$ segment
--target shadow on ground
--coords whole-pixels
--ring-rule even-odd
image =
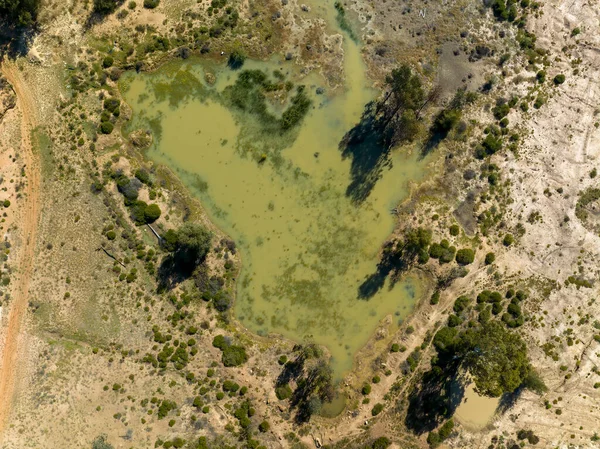
[[[37,31],[35,28],[25,28],[15,27],[1,21],[0,22],[0,62],[6,57],[10,59],[14,59],[18,57],[27,55],[30,49]]]

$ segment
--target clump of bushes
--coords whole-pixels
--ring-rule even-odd
[[[224,366],[229,367],[239,366],[245,363],[248,359],[248,357],[244,347],[231,344],[229,340],[222,335],[218,335],[214,338],[212,343],[214,347],[219,348],[222,352],[222,362]]]
[[[113,117],[116,119],[120,114],[120,100],[112,98],[104,99],[103,107],[104,109],[101,115],[100,132],[103,134],[111,134],[114,128],[114,125],[112,121]],[[112,61],[110,64],[112,65]]]

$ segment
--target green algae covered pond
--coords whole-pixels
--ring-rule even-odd
[[[243,265],[238,279],[234,312],[243,325],[261,335],[276,333],[298,342],[314,342],[326,346],[332,354],[332,368],[339,375],[351,369],[354,355],[366,343],[382,318],[392,314],[397,325],[409,313],[420,295],[420,284],[414,279],[406,279],[390,288],[387,284],[367,300],[359,298],[358,289],[368,276],[375,272],[381,247],[393,230],[395,218],[391,211],[407,194],[408,182],[423,177],[424,164],[415,157],[395,153],[365,200],[357,201],[348,192],[353,181],[351,157],[344,157],[339,147],[343,137],[360,119],[364,106],[376,96],[367,79],[358,46],[348,40],[345,44],[345,87],[332,94],[317,95],[316,88],[324,86],[321,77],[313,74],[301,79],[291,62],[273,60],[268,62],[246,62],[242,70],[211,66],[199,61],[181,61],[170,63],[153,74],[129,74],[122,79],[121,91],[134,111],[130,129],[151,128],[156,141],[146,154],[152,161],[169,166],[198,198],[215,224],[235,240],[242,255]],[[259,70],[274,83],[285,87],[267,94],[267,109],[257,114],[254,108],[234,108],[232,88],[244,70]],[[298,84],[305,84],[303,95],[313,101],[310,110],[300,125],[286,132],[263,117],[278,117],[292,103]],[[216,75],[213,84],[206,83],[206,72]],[[254,106],[252,94],[243,97]]]

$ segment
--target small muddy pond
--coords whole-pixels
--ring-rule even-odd
[[[499,398],[492,398],[479,395],[475,390],[474,383],[470,383],[467,387],[461,402],[457,408],[455,414],[455,418],[464,426],[474,431],[480,430],[486,427],[492,420],[500,402]]]
[[[331,351],[334,370],[338,376],[351,368],[354,354],[365,344],[382,318],[392,314],[397,325],[409,313],[420,294],[420,284],[411,278],[399,283],[391,290],[387,284],[368,300],[358,299],[358,288],[367,276],[375,272],[380,248],[393,230],[394,218],[391,211],[407,194],[407,182],[422,178],[424,164],[415,157],[395,154],[365,201],[356,204],[346,194],[351,181],[351,158],[343,158],[338,144],[348,130],[359,121],[364,106],[377,95],[369,86],[358,46],[347,40],[344,60],[346,87],[332,95],[315,93],[324,83],[319,75],[300,76],[292,62],[274,60],[269,62],[246,62],[242,70],[234,71],[224,66],[214,67],[198,61],[172,63],[151,74],[129,74],[122,79],[121,88],[134,113],[130,129],[151,128],[156,142],[147,154],[149,158],[172,169],[201,201],[214,223],[235,240],[241,252],[243,265],[237,285],[235,315],[246,327],[259,334],[277,333],[299,342],[314,342],[324,345]],[[305,91],[314,103],[298,129],[284,133],[267,130],[250,114],[229,108],[220,95],[245,69],[258,69],[275,78],[306,85]],[[269,102],[269,111],[276,115],[285,107],[276,99]],[[215,77],[211,85],[206,82],[208,72]]]

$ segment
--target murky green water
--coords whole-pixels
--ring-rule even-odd
[[[393,167],[385,172],[367,200],[360,205],[353,204],[345,194],[350,181],[350,159],[343,160],[338,145],[343,136],[359,119],[365,104],[376,96],[364,76],[365,71],[358,47],[347,41],[345,61],[346,90],[332,97],[313,94],[321,81],[317,75],[303,80],[311,94],[314,106],[293,141],[289,136],[261,135],[259,126],[248,116],[233,113],[216,99],[216,93],[234,81],[236,73],[222,67],[213,88],[204,82],[204,69],[200,63],[180,63],[168,65],[157,73],[125,77],[121,88],[134,113],[132,127],[151,126],[158,141],[148,154],[149,158],[172,168],[200,199],[215,223],[235,240],[241,250],[243,266],[237,288],[235,315],[250,329],[261,334],[278,333],[300,342],[313,341],[326,346],[332,352],[334,369],[338,375],[351,368],[353,355],[364,345],[382,318],[392,313],[397,323],[408,314],[419,295],[419,284],[411,280],[399,283],[391,290],[386,286],[368,301],[358,299],[358,286],[376,269],[378,251],[394,227],[394,218],[390,211],[406,194],[407,182],[422,176],[422,165],[413,158],[397,155],[393,157]],[[294,81],[292,63],[273,61],[269,63],[247,63],[244,68],[261,67],[269,72],[278,67]],[[268,157],[261,163],[257,155],[265,153]]]

